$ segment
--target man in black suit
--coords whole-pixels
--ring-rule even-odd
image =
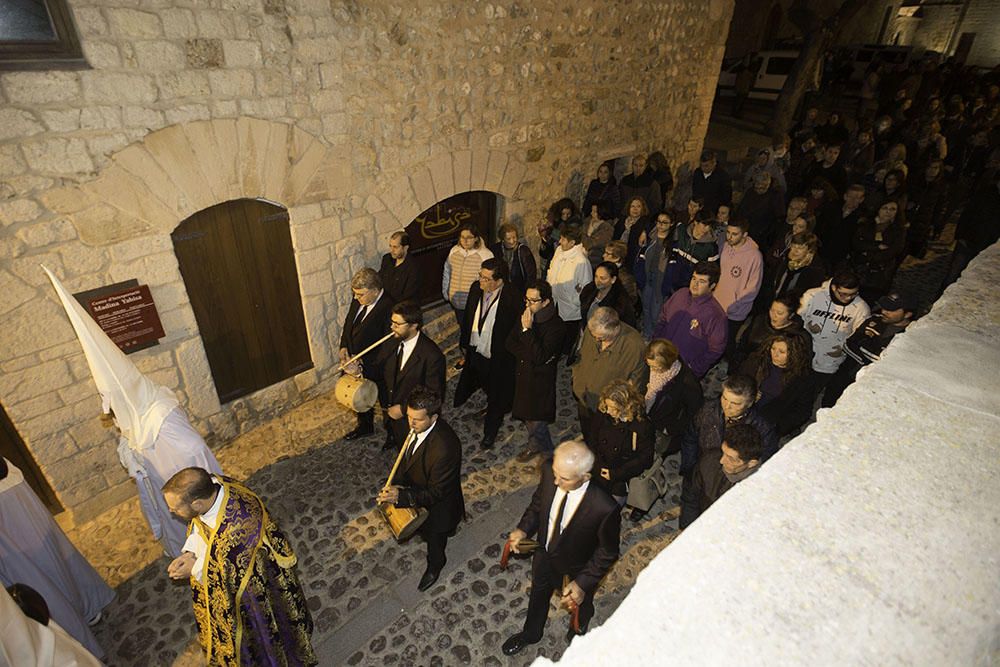
[[[382,490],[377,497],[378,503],[388,502],[400,507],[422,507],[428,509],[429,515],[418,531],[427,544],[427,565],[418,585],[418,590],[425,591],[436,582],[446,561],[445,551],[448,538],[454,531],[464,516],[465,507],[461,487],[461,444],[453,429],[440,415],[442,401],[441,396],[423,387],[417,387],[410,393],[407,403],[407,416],[410,428],[405,444],[407,450],[396,473],[395,484]]]
[[[380,275],[371,268],[363,268],[354,275],[351,281],[351,286],[354,298],[351,303],[346,317],[340,342],[339,357],[342,364],[389,333],[390,312],[393,305],[391,298],[383,291]],[[358,414],[357,427],[345,436],[345,440],[352,440],[370,435],[374,432],[374,410]],[[355,375],[361,375],[377,383],[381,381],[381,367],[376,363],[366,363],[363,359],[351,365],[346,372]]]
[[[389,242],[389,252],[383,255],[379,272],[385,290],[395,303],[412,300],[419,302],[421,287],[418,272],[418,268],[412,259],[408,258],[408,253],[410,242],[409,235],[404,231],[397,231],[391,235]]]
[[[385,413],[387,435],[383,449],[397,448],[402,445],[409,429],[405,413],[408,397],[417,386],[424,386],[440,396],[445,394],[446,370],[445,357],[436,343],[422,333],[423,311],[415,301],[407,301],[393,305],[390,324],[394,337],[383,344],[378,352],[378,363],[382,369],[382,385],[380,389],[380,401]]]
[[[471,286],[460,333],[459,345],[465,353],[466,362],[459,380],[454,401],[455,408],[461,406],[477,389],[482,388],[488,397],[481,448],[486,449],[492,448],[504,417],[512,409],[514,388],[515,360],[505,345],[508,336],[521,314],[521,298],[512,287],[506,285],[506,265],[500,260],[492,258],[482,262],[478,282]]]
[[[593,595],[599,582],[619,556],[620,532],[620,508],[611,496],[597,485],[590,483],[590,472],[596,459],[594,455],[581,441],[569,441],[557,446],[551,468],[542,466],[542,479],[517,527],[508,537],[512,548],[517,553],[521,540],[536,533],[539,546],[534,553],[532,564],[532,586],[523,631],[510,636],[501,647],[505,655],[515,655],[525,646],[540,642],[547,618],[550,598],[553,591],[560,590],[563,605],[578,604],[580,634],[584,634],[594,613]],[[567,586],[563,586],[563,577],[572,578]],[[571,627],[567,637],[570,641],[575,633]]]

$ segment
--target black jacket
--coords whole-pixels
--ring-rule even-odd
[[[541,480],[517,527],[529,536],[537,534],[537,541],[543,546],[535,551],[534,559],[542,559],[554,573],[571,577],[585,592],[592,593],[619,555],[620,545],[620,511],[616,502],[604,489],[593,483],[589,485],[579,506],[551,550],[545,548],[548,538],[548,524],[556,489],[551,465],[542,465]],[[533,567],[533,572],[545,571],[540,567]]]
[[[407,399],[415,387],[422,385],[432,390],[442,397],[445,393],[446,371],[445,357],[436,343],[422,332],[418,334],[414,349],[397,377],[396,370],[396,356],[400,341],[394,337],[381,345],[378,351],[378,363],[382,369],[382,384],[380,388],[380,400],[382,407],[387,407],[398,404],[402,407],[405,415]]]
[[[527,288],[536,280],[538,275],[536,261],[529,247],[523,243],[519,242],[513,253],[512,261],[508,266],[508,284],[512,285],[523,296]],[[497,242],[489,247],[496,258],[501,261],[505,260],[503,242]]]
[[[774,425],[776,434],[779,439],[791,433],[802,426],[812,415],[814,392],[810,391],[810,375],[807,371],[797,378],[783,385],[780,393],[765,404],[758,403],[755,407],[764,420]],[[760,365],[760,355],[754,355],[747,360],[740,369],[740,372],[754,378],[760,385],[760,380],[757,376],[757,371]],[[761,350],[761,354],[768,353]]]
[[[554,422],[556,413],[556,386],[557,364],[567,327],[558,315],[554,305],[550,304],[536,314],[531,328],[522,332],[519,321],[511,330],[506,342],[507,349],[516,359],[515,383],[512,414],[515,418],[527,421]]]
[[[421,288],[417,264],[408,256],[400,265],[396,266],[395,261],[389,253],[382,256],[379,272],[385,290],[395,303],[400,303],[404,301],[414,301],[419,303]]]
[[[705,403],[694,419],[683,440],[680,471],[682,475],[690,474],[694,469],[699,459],[708,451],[720,449],[724,439],[726,422],[719,400],[712,400]],[[761,435],[764,447],[762,462],[771,457],[779,448],[777,435],[774,425],[762,416],[754,405],[737,421],[755,427]]]
[[[511,408],[513,399],[515,363],[513,355],[507,350],[506,341],[511,331],[519,321],[522,305],[521,298],[510,284],[505,284],[497,301],[492,307],[497,309],[491,341],[489,383],[487,390],[491,403],[503,407],[506,414]],[[470,347],[470,341],[477,310],[484,294],[477,280],[471,286],[460,333],[459,346],[468,353],[475,351]],[[467,362],[460,376],[454,399],[456,407],[462,405],[477,388],[472,365]]]
[[[696,168],[692,175],[692,198],[703,198],[705,205],[705,209],[714,216],[720,204],[730,204],[732,200],[732,178],[721,166],[717,166],[707,179],[700,167]]]
[[[632,327],[636,327],[635,308],[634,303],[620,281],[616,280],[603,299],[598,303],[598,307],[610,307],[616,310],[621,320]],[[585,327],[588,319],[588,315],[597,295],[597,288],[595,283],[591,282],[580,291],[581,315],[581,326]]]
[[[464,516],[465,508],[461,485],[461,472],[462,450],[458,437],[448,423],[439,416],[430,433],[411,458],[401,463],[393,482],[403,487],[399,495],[398,507],[426,507],[430,514],[421,529],[437,533],[448,533],[455,529]]]
[[[592,472],[592,483],[596,483],[615,496],[624,496],[628,494],[627,483],[634,477],[640,474],[652,465],[654,450],[654,428],[648,420],[640,419],[630,422],[617,422],[602,412],[596,412],[593,417],[591,428],[592,440],[588,445],[596,457]],[[610,480],[604,479],[601,475],[601,468],[609,469]]]
[[[683,489],[681,499],[681,514],[679,522],[679,526],[682,530],[686,528],[724,494],[735,485],[726,475],[721,465],[721,449],[706,452],[698,464],[693,476],[692,483]],[[754,474],[760,469],[758,464],[747,476]]]
[[[639,243],[640,238],[645,231],[647,237],[655,223],[655,219],[651,216],[641,216],[634,224],[630,230],[627,242],[627,249],[626,256],[623,262],[623,266],[631,268],[633,267],[641,247]],[[626,216],[618,219],[613,229],[613,240],[620,240],[625,231],[625,224]]]
[[[666,432],[670,439],[670,450],[679,449],[682,440],[694,417],[701,408],[704,400],[701,386],[697,378],[687,365],[682,362],[681,371],[657,392],[650,407],[647,411],[647,417],[656,430]]]
[[[347,349],[350,355],[355,355],[374,343],[389,333],[390,329],[391,310],[394,302],[387,292],[384,292],[362,321],[354,322],[361,306],[357,299],[352,299],[345,321],[339,347]],[[362,358],[363,364],[363,377],[374,380],[381,380],[381,367],[366,357]],[[373,350],[371,354],[378,353]]]

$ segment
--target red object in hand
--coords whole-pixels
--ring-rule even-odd
[[[509,558],[511,551],[511,546],[509,541],[505,541],[500,562],[500,566],[502,570],[506,570]]]

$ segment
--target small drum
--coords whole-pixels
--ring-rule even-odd
[[[345,374],[335,384],[335,397],[342,405],[359,413],[367,412],[375,406],[378,396],[377,385],[372,381],[362,377],[356,377]]]
[[[377,506],[397,541],[402,542],[413,535],[427,518],[429,514],[427,508],[400,508],[388,503],[382,503]]]

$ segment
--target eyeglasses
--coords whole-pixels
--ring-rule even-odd
[[[406,321],[398,322],[400,321],[391,320],[390,322],[392,326],[400,326],[398,327],[406,326],[408,323]]]
[[[527,297],[523,300],[527,303],[540,303],[545,300],[544,299],[538,298],[539,299],[534,299]]]

